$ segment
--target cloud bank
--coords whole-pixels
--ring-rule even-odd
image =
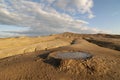
[[[93,8],[93,0],[0,0],[0,24],[4,25],[14,25],[20,27],[28,27],[30,28],[26,31],[12,32],[10,33],[16,33],[22,35],[27,35],[31,36],[44,35],[55,33],[65,32],[69,31],[70,32],[87,33],[96,33],[100,31],[94,28],[87,27],[88,22],[79,19],[75,19],[76,16],[75,15],[85,14],[89,15],[86,17],[91,18],[95,17],[94,16],[92,11],[91,10],[92,6]]]

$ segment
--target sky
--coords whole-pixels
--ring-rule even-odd
[[[119,6],[120,0],[0,0],[0,37],[4,37],[21,36],[36,36],[53,34],[58,33],[66,32],[85,33],[89,34],[93,33],[101,33],[116,34],[120,34],[120,9],[120,4]]]

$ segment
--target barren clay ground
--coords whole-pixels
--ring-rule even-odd
[[[120,80],[120,36],[118,35],[98,34],[78,34],[70,33],[66,32],[68,33],[59,34],[43,37],[28,37],[10,38],[0,39],[0,80]],[[68,58],[64,59],[56,56],[59,53],[63,54],[67,52],[71,52],[69,53],[73,54],[76,52],[80,52],[89,54],[91,56],[84,59],[82,58]]]

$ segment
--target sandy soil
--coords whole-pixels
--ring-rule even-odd
[[[98,34],[78,34],[70,33],[66,32],[68,33],[59,34],[43,37],[36,37],[32,38],[28,37],[12,38],[0,39],[0,80],[120,80],[120,46],[120,36],[118,35]],[[89,54],[93,56],[92,57],[85,59],[63,59],[55,57],[56,53],[58,53],[58,52],[62,53],[67,52],[84,52]],[[105,43],[107,42],[108,44]]]

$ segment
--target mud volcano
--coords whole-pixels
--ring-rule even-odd
[[[81,52],[66,52],[62,53],[58,52],[60,53],[56,53],[55,57],[61,59],[87,59],[92,57],[92,55],[87,53]]]
[[[80,60],[86,60],[92,58],[92,55],[88,53],[80,52],[54,52],[56,53],[52,53],[48,55],[44,61],[46,63],[53,65],[54,67],[58,67],[62,65],[63,64],[65,63],[63,62],[68,63],[70,62],[68,61],[72,61],[71,60],[76,62],[77,61],[78,62]],[[67,64],[65,64],[65,65],[66,65]]]

